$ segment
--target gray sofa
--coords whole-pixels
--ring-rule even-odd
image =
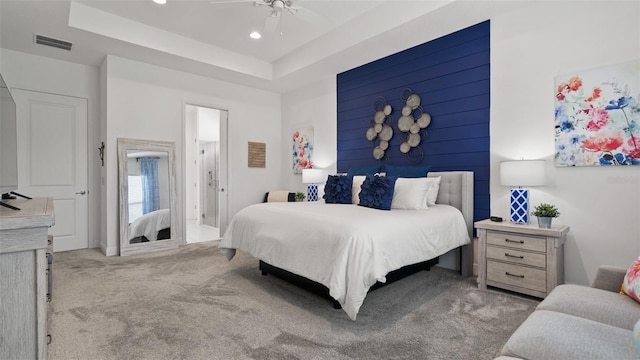
[[[640,305],[630,297],[618,293],[627,269],[601,266],[591,287],[567,284],[558,286],[538,305],[536,309],[512,335],[503,347],[499,359],[589,359],[640,359],[640,351],[634,342],[633,327],[640,318]]]

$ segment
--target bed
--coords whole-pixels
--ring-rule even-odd
[[[369,290],[378,283],[386,283],[389,275],[407,268],[420,269],[422,264],[433,264],[437,257],[460,248],[460,269],[463,276],[471,274],[472,250],[470,245],[473,217],[473,172],[429,172],[429,177],[441,176],[436,205],[426,210],[396,210],[384,211],[355,205],[329,204],[322,202],[280,203],[262,203],[249,206],[236,213],[218,246],[229,260],[233,258],[237,249],[247,252],[260,260],[260,266],[263,271],[281,270],[290,273],[326,288],[329,294],[342,308],[349,317],[354,320]]]
[[[139,217],[129,224],[129,235],[130,243],[134,243],[147,242],[168,239],[170,238],[170,228],[171,224],[170,209],[166,208],[150,212]]]

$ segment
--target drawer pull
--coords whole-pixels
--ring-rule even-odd
[[[509,276],[521,278],[523,278],[526,276],[522,275],[518,275],[512,274],[509,272],[505,272],[506,275]]]
[[[52,336],[49,334],[48,333],[46,337],[47,339],[47,345],[50,345],[52,342]]]
[[[524,241],[522,240],[512,240],[508,238],[507,239],[506,237],[505,242],[509,242],[514,243],[524,244]]]
[[[512,255],[508,253],[503,254],[506,256],[504,257],[508,257],[522,259],[525,257],[523,256]]]

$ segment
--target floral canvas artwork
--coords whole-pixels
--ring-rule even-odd
[[[308,128],[298,129],[293,132],[292,141],[293,169],[294,174],[301,174],[303,169],[313,167],[312,159],[313,147],[313,133],[314,135],[313,126]]]
[[[629,62],[556,77],[555,114],[555,166],[593,166],[640,165],[640,59]]]

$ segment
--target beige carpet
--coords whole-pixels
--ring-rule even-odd
[[[217,250],[217,242],[190,244],[178,250],[130,257],[105,257],[96,249],[56,253],[54,257],[53,298],[50,308],[49,329],[53,339],[49,349],[49,359],[388,359],[492,359],[511,334],[534,309],[538,302],[526,297],[492,290],[479,291],[473,278],[463,279],[454,272],[438,268],[418,273],[369,294],[355,322],[350,320],[342,310],[334,310],[328,301],[271,276],[261,276],[256,258],[241,252],[229,263]]]

